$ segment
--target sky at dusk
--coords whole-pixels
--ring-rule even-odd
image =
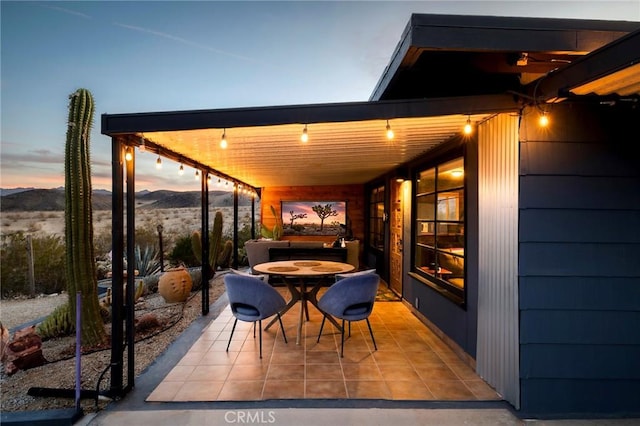
[[[0,105],[1,109],[0,188],[30,187],[52,188],[64,185],[64,157],[68,96],[81,86],[92,92],[96,107],[91,142],[92,178],[94,189],[111,189],[111,140],[100,133],[100,115],[105,114],[360,101],[367,101],[391,56],[412,13],[538,17],[640,21],[640,0],[622,1],[459,1],[295,2],[201,1],[197,2],[107,1],[66,2],[62,1],[0,1],[1,43]],[[139,155],[136,162],[136,190],[149,189],[200,190],[191,172],[182,176],[166,172],[179,167],[166,159],[162,171],[155,170],[155,155]]]

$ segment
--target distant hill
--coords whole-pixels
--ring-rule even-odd
[[[3,194],[7,191],[8,195],[0,196],[0,210],[7,212],[30,211],[63,211],[65,203],[64,190],[59,189],[26,189],[22,191],[12,192],[3,189]],[[136,194],[136,202],[137,208],[150,209],[197,208],[201,206],[200,191],[189,191],[185,192],[164,190],[152,191],[143,190]],[[92,193],[93,210],[111,210],[112,197],[111,192],[104,190],[97,190]],[[233,206],[233,194],[225,191],[210,191],[209,196],[210,205],[220,207]],[[251,201],[242,196],[239,201],[239,206],[249,206]]]
[[[37,188],[31,187],[21,187],[17,188],[0,188],[0,197],[13,194],[31,190],[35,189]]]

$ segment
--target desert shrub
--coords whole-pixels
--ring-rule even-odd
[[[66,287],[65,262],[65,247],[61,236],[51,235],[47,236],[32,236],[34,267],[35,292],[49,294],[63,291]],[[1,267],[2,297],[8,297],[21,294],[29,294],[29,269],[27,253],[27,238],[22,232],[2,237],[0,260]]]
[[[159,238],[157,229],[157,225],[151,222],[146,222],[141,226],[136,227],[135,232],[135,242],[142,247],[151,247],[156,250],[160,249],[159,248]],[[166,248],[165,242],[163,240],[163,244]]]
[[[99,259],[106,260],[108,259],[108,255],[111,250],[112,242],[112,230],[110,225],[106,225],[99,229],[98,230],[94,229],[94,246],[95,254]]]
[[[193,252],[191,240],[191,235],[185,235],[177,238],[176,242],[168,256],[171,263],[175,265],[183,264],[187,267],[194,267],[200,265]]]
[[[108,274],[111,272],[112,268],[112,263],[110,259],[105,259],[107,260],[97,260],[96,262],[97,278],[98,280],[102,280],[108,278]]]
[[[41,230],[42,230],[42,224],[39,222],[31,222],[28,224],[28,228],[27,231],[31,233],[37,232]]]
[[[152,274],[154,275],[150,275],[143,277],[143,283],[145,288],[144,293],[145,294],[149,294],[156,293],[158,290],[158,286],[160,275],[161,274]]]
[[[188,271],[192,281],[192,291],[197,291],[201,289],[202,287],[202,273],[201,268],[189,268]]]

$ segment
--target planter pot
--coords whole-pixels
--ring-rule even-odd
[[[192,282],[191,277],[187,270],[181,267],[181,268],[168,269],[160,276],[158,284],[158,291],[167,303],[183,302],[187,300],[192,288]]]

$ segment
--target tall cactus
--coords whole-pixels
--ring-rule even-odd
[[[219,210],[215,215],[212,230],[210,231],[209,244],[209,264],[211,267],[214,274],[217,264],[218,253],[221,251],[222,243],[223,218],[222,214]],[[198,261],[202,264],[202,239],[199,231],[194,231],[192,234],[192,248],[194,255]]]
[[[70,95],[70,99],[65,151],[65,228],[66,250],[66,272],[71,318],[76,318],[76,293],[80,291],[82,304],[81,321],[82,344],[92,346],[105,342],[107,337],[100,311],[97,288],[97,275],[95,261],[93,239],[91,167],[89,150],[90,132],[93,122],[94,104],[92,95],[88,90],[80,88]]]

